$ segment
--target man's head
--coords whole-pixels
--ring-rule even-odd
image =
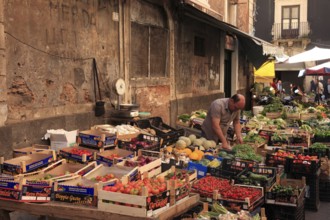
[[[245,105],[245,97],[243,95],[239,94],[236,94],[232,96],[229,100],[228,107],[231,112],[242,110],[244,109]]]

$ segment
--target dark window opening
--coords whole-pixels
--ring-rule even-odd
[[[201,37],[195,36],[194,41],[194,55],[196,56],[200,56],[205,57],[205,39]]]
[[[164,28],[132,22],[131,25],[131,34],[132,38],[131,57],[130,69],[132,77],[137,78],[167,77],[166,68],[167,63],[168,41],[168,30]]]

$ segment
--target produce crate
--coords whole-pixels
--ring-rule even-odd
[[[160,151],[160,146],[162,141],[159,137],[145,134],[140,134],[135,138],[133,138],[129,140],[118,140],[118,147],[121,149],[123,149],[136,152],[141,149],[147,150]]]
[[[319,197],[320,201],[329,202],[330,202],[330,180],[329,178],[325,179],[321,178],[319,182]]]
[[[330,150],[329,148],[325,149],[309,148],[308,149],[308,154],[312,156],[318,156],[318,158],[325,157],[326,157],[330,158]]]
[[[48,145],[43,145],[35,144],[30,147],[27,147],[18,149],[14,149],[13,152],[13,158],[26,155],[40,152],[45,150],[49,150],[50,148],[50,146]]]
[[[150,217],[168,209],[171,201],[169,186],[167,190],[156,195],[148,196],[148,190],[145,188],[142,189],[142,195],[138,195],[126,194],[118,192],[107,191],[103,189],[103,187],[116,185],[117,180],[104,184],[100,184],[99,188],[98,199],[98,209],[102,211],[110,211],[113,213],[122,214],[131,216],[144,217]]]
[[[280,156],[276,155],[276,151],[278,150],[275,150],[275,153],[268,153],[266,154],[266,158],[265,162],[266,166],[274,167],[283,166],[285,170],[290,170],[289,162],[288,164],[287,161],[287,157],[285,156]]]
[[[286,175],[290,178],[299,179],[304,177],[306,180],[306,184],[305,203],[305,209],[316,211],[319,209],[320,202],[319,195],[320,189],[319,191],[320,184],[319,186],[320,178],[320,170],[319,170],[314,174],[309,174],[309,175],[298,173],[291,173]]]
[[[134,153],[132,151],[128,151],[123,149],[121,149],[115,148],[117,149],[108,150],[97,154],[96,159],[98,163],[100,163],[104,164],[108,166],[112,166],[115,162],[115,164],[122,161],[127,158],[131,158],[134,157]]]
[[[264,192],[262,187],[254,186],[239,185],[235,184],[235,185],[230,186],[227,190],[221,193],[217,194],[215,199],[220,203],[227,209],[230,211],[239,211],[244,210],[252,212],[253,211],[258,207],[264,203]],[[241,198],[233,198],[237,196],[241,196]],[[252,194],[250,199],[249,195],[246,194]],[[226,196],[228,195],[229,197]]]
[[[187,166],[189,166],[182,161],[183,160],[177,161],[174,159],[169,159],[168,162],[164,161],[162,161],[161,168],[161,172],[164,172],[168,170],[173,166],[174,166],[179,169],[187,169]]]
[[[161,173],[161,164],[162,164],[160,152],[143,150],[139,150],[138,152],[138,156],[131,158],[124,159],[124,160],[116,164],[118,165],[132,167],[136,167],[138,168],[139,176],[143,177],[147,176],[149,178],[157,175]],[[139,163],[141,157],[143,157],[143,161],[147,161],[148,158],[150,161],[149,163],[145,162],[142,163],[144,164]]]
[[[0,182],[0,199],[3,200],[10,200],[20,202],[42,202],[42,203],[50,201],[52,186],[51,182],[46,185],[26,185],[25,179],[21,178],[16,178],[11,180],[5,179],[1,179]]]
[[[304,176],[301,180],[299,179],[281,179],[278,175],[276,179],[276,184],[275,184],[266,192],[265,197],[265,202],[266,204],[270,204],[286,206],[297,207],[301,207],[304,203],[306,188],[306,179]],[[272,192],[272,189],[276,186],[274,185],[289,186],[290,186],[295,189],[293,195],[291,196],[283,195],[275,193]]]
[[[22,198],[21,199],[25,201],[39,202],[44,201],[49,202],[51,197],[51,193],[52,185],[55,181],[59,182],[66,178],[70,177],[74,175],[81,175],[87,173],[95,167],[96,167],[96,162],[93,162],[87,165],[79,164],[70,164],[65,162],[67,161],[63,159],[42,170],[37,172],[20,175],[19,174],[19,178],[23,178],[22,195],[21,193]]]
[[[266,144],[270,144],[269,143],[271,137],[275,132],[275,130],[269,130],[261,129],[260,131],[259,129],[258,135],[265,139],[266,140]]]
[[[75,164],[71,163],[67,163],[66,159],[62,159],[39,171],[37,171],[30,173],[25,174],[21,174],[17,177],[21,177],[24,178],[26,184],[29,185],[49,185],[50,182],[52,182],[75,175],[83,175],[87,173],[96,167],[96,165],[97,165],[95,161],[88,164],[88,165],[76,163]]]
[[[102,164],[101,164],[97,166],[92,170],[83,176],[84,178],[85,179],[98,182],[106,182],[111,181],[111,177],[107,178],[105,177],[112,173],[112,179],[117,179],[121,181],[126,182],[137,180],[138,176],[138,167],[128,167],[124,166],[116,165],[109,167]]]
[[[89,180],[78,175],[66,178],[60,180],[63,182],[55,182],[53,188],[53,192],[51,196],[51,200],[53,201],[73,204],[74,205],[93,206],[97,206],[97,194],[98,184],[91,180]]]
[[[193,182],[197,180],[197,171],[195,170],[188,170],[178,169],[174,166],[172,166],[171,169],[168,170],[157,175],[157,177],[160,176],[165,177],[166,180],[168,180],[172,177],[175,176],[175,178],[179,179],[183,179],[188,175],[189,182]]]
[[[276,181],[276,168],[270,167],[253,167],[244,170],[234,178],[235,183],[239,184],[250,185],[259,186],[263,187],[266,191],[273,186],[273,185]],[[264,176],[261,178],[250,176],[250,173],[260,175]],[[266,177],[265,179],[263,178]]]
[[[219,178],[211,176],[206,176],[192,183],[192,191],[196,193],[200,194],[201,199],[202,201],[211,202],[215,199],[217,198],[217,194],[227,190],[229,189],[231,183],[230,180],[226,179]]]
[[[59,152],[59,157],[64,158],[70,161],[73,161],[81,163],[87,163],[91,161],[96,160],[96,158],[98,151],[94,149],[90,149],[79,146],[75,146],[71,147],[61,148]]]
[[[176,129],[164,123],[163,122],[161,117],[152,117],[148,119],[144,119],[136,121],[137,126],[142,129],[150,128],[154,130],[155,131],[157,136],[161,138],[163,141],[161,146],[167,146],[175,143],[179,138],[179,137],[184,135],[184,129]]]
[[[93,129],[91,130],[79,131],[76,142],[80,145],[96,148],[103,148],[114,147],[116,143],[117,139],[117,138],[116,134],[109,133],[100,131],[98,130]]]
[[[2,173],[10,174],[11,175],[15,175],[23,173],[31,172],[43,167],[47,166],[50,163],[56,160],[56,156],[55,151],[51,150],[45,150],[40,152],[23,156],[18,157],[4,161],[2,157],[1,161],[2,167],[1,166]]]
[[[250,168],[258,165],[259,164],[255,161],[245,160],[235,159],[231,159],[223,158],[221,165],[222,170],[228,171],[228,174],[230,174],[236,175],[240,172],[248,168]],[[229,176],[231,177],[226,177],[229,178],[234,176]]]
[[[282,112],[267,112],[266,115],[266,117],[271,118],[269,119],[274,119],[282,117],[281,116]]]
[[[300,120],[305,120],[314,119],[312,118],[316,119],[317,117],[317,113],[301,113],[300,116]]]
[[[305,214],[304,203],[298,207],[296,207],[281,205],[269,204],[265,204],[265,210],[267,218],[267,220],[305,220]]]
[[[318,142],[324,142],[329,143],[330,141],[330,137],[328,136],[322,136],[315,134],[313,138],[313,143]]]
[[[316,175],[316,174],[319,170],[321,164],[321,160],[319,159],[316,160],[318,161],[312,160],[306,160],[300,159],[286,158],[287,161],[286,162],[287,165],[285,171],[287,173],[293,174],[297,174]]]
[[[193,171],[196,170],[197,172],[197,178],[199,179],[206,176],[207,175],[208,167],[203,165],[203,164],[198,163],[191,161],[189,161],[188,164],[187,170]]]
[[[286,113],[287,117],[287,119],[300,119],[300,113]]]
[[[303,133],[297,133],[299,134],[294,134],[289,137],[289,145],[296,146],[301,146],[306,148],[310,146],[311,144],[311,138],[309,134]]]

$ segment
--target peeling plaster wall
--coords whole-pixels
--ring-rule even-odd
[[[116,99],[111,88],[111,81],[119,76],[119,20],[113,19],[119,12],[119,0],[4,0],[0,0],[0,84],[0,142],[1,156],[11,157],[12,149],[29,146],[38,143],[45,143],[41,139],[48,129],[57,129],[62,128],[68,130],[78,129],[85,130],[96,124],[104,124],[108,122],[106,117],[94,117],[94,105],[95,101],[92,65],[92,58],[96,58],[99,75],[102,98],[108,103],[106,115],[109,115],[109,99]]]
[[[35,119],[79,112],[89,112],[93,110],[94,94],[92,64],[92,57],[96,58],[100,72],[101,86],[104,99],[110,99],[109,93],[106,92],[109,79],[115,78],[115,73],[119,73],[118,64],[118,21],[111,20],[113,12],[118,12],[118,1],[94,0],[77,1],[51,0],[4,0],[7,68],[8,122]],[[71,106],[71,108],[64,107]]]

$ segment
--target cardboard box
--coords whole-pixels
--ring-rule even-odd
[[[26,184],[29,185],[37,184],[40,185],[47,185],[51,182],[57,181],[57,180],[73,176],[74,175],[84,175],[88,173],[96,167],[97,165],[95,161],[88,164],[88,165],[76,163],[67,163],[65,159],[62,159],[41,170],[42,171],[37,171],[32,173],[24,174],[18,176],[24,178]]]
[[[50,163],[56,160],[56,156],[55,151],[50,150],[46,150],[38,153],[26,155],[3,161],[2,166],[2,172],[5,173],[14,175],[24,173],[35,171],[35,170],[46,166]]]
[[[117,137],[116,134],[115,134],[104,132],[97,130],[87,130],[83,131],[80,131],[78,134],[77,139],[77,143],[80,145],[88,146],[90,147],[101,148],[113,146],[116,144]]]
[[[119,165],[115,165],[110,167],[100,164],[88,173],[82,177],[89,179],[87,180],[97,181],[96,178],[99,177],[103,177],[109,174],[113,174],[114,178],[115,178],[123,182],[128,182],[137,180],[138,174],[138,167],[127,167]],[[107,181],[103,181],[101,182],[105,182]]]
[[[92,206],[96,206],[97,202],[98,184],[93,181],[87,179],[78,175],[64,179],[60,182],[54,182],[54,189],[51,198],[52,201],[60,202],[69,203],[76,205]]]
[[[61,178],[69,177],[72,175],[76,175],[82,172],[86,173],[94,167],[97,167],[95,162],[88,165],[76,164],[70,164],[66,163],[66,160],[61,160],[47,167],[42,170],[31,173],[23,174],[16,176],[13,180],[8,180],[4,179],[0,180],[0,190],[2,193],[0,196],[1,198],[6,199],[14,200],[22,202],[48,202],[51,200],[51,196],[52,186],[54,181],[61,181]]]
[[[72,146],[75,144],[76,144],[76,138],[78,130],[68,131],[62,130],[64,129],[60,129],[58,130],[50,130],[46,131],[48,132],[50,138],[51,148],[52,149],[56,151],[58,151],[63,148],[65,147]]]
[[[70,147],[62,148],[59,152],[59,156],[63,158],[66,158],[67,160],[81,163],[85,163],[94,160],[96,160],[96,155],[101,151],[94,149],[86,148],[78,146],[72,146],[74,147]],[[104,150],[102,149],[101,149],[102,151]]]
[[[108,166],[112,166],[112,164],[123,161],[126,158],[130,158],[134,157],[134,153],[130,151],[125,150],[115,148],[117,149],[109,150],[105,151],[98,154],[97,157],[97,162],[100,163],[104,164]],[[116,155],[115,157],[111,155]]]
[[[20,179],[12,180],[1,179],[0,182],[0,198],[6,200],[12,200],[20,202],[48,202],[50,201],[51,189],[52,188],[51,184],[45,185],[24,185],[24,181],[21,177]]]
[[[145,176],[141,175],[146,173],[146,174],[148,178],[150,178],[157,175],[161,173],[161,166],[162,160],[161,162],[160,152],[153,151],[139,150],[138,152],[138,156],[131,158],[125,159],[122,161],[117,163],[116,165],[132,167],[137,167],[141,178]],[[139,155],[140,156],[144,156],[145,158],[149,157],[150,160],[151,158],[151,162],[147,164],[141,166],[137,163]],[[127,163],[132,165],[128,166]]]
[[[14,149],[13,152],[13,156],[14,158],[17,157],[26,155],[40,152],[45,150],[49,150],[50,148],[50,146],[46,145],[41,145],[36,144],[32,145],[33,146],[18,149]]]

